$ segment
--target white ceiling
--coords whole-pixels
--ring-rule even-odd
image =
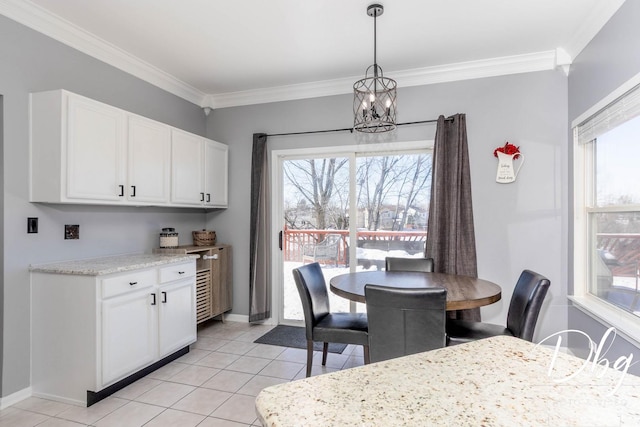
[[[365,13],[371,0],[0,0],[0,13],[202,106],[217,107],[349,93],[355,80],[362,77],[367,66],[373,62],[373,19]],[[378,2],[385,6],[384,14],[377,19],[378,61],[386,76],[397,79],[399,87],[486,76],[549,69],[570,63],[625,0],[386,0]]]

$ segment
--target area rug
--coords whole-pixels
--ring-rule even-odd
[[[278,325],[270,331],[254,341],[255,343],[259,343],[279,346],[306,349],[307,345],[306,336],[304,327],[298,327],[282,325]],[[332,353],[342,353],[347,345],[338,343],[329,343],[328,351]],[[323,342],[314,342],[314,351],[322,351]]]

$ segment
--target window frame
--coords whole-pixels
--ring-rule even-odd
[[[579,141],[579,131],[580,127],[617,102],[633,89],[640,85],[640,72],[593,106],[573,121],[571,125],[573,133],[573,233],[573,294],[568,296],[574,306],[606,327],[614,327],[619,335],[636,345],[640,346],[640,317],[614,305],[594,295],[589,292],[589,276],[594,274],[589,255],[591,235],[590,214],[596,212],[609,212],[638,211],[634,208],[612,207],[597,207],[594,200],[595,170],[593,151],[594,144],[590,143],[586,144]]]

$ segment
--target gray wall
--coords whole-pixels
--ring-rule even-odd
[[[626,1],[618,11],[573,62],[569,76],[569,123],[632,77],[640,72],[640,27],[637,23],[640,19],[640,1]],[[597,343],[607,328],[572,306],[568,313],[569,327],[586,332]],[[640,349],[618,336],[606,357],[610,360],[614,360],[623,355],[639,354]],[[572,348],[586,347],[586,341],[569,337]],[[640,375],[640,366],[636,365],[629,370]],[[569,286],[573,286],[573,277],[570,276]]]
[[[87,258],[120,253],[149,252],[158,245],[158,234],[161,227],[174,226],[180,234],[181,243],[191,243],[190,231],[204,228],[206,217],[202,210],[180,209],[104,207],[86,207],[34,204],[28,202],[28,93],[62,88],[197,134],[205,135],[205,116],[200,108],[190,103],[5,18],[0,15],[0,98],[4,100],[3,169],[2,227],[4,235],[2,252],[2,308],[4,312],[2,328],[2,397],[30,387],[30,293],[28,265],[70,259]],[[80,240],[63,240],[65,224],[80,224]],[[27,234],[27,217],[38,217],[40,233]]]
[[[566,288],[567,278],[566,257],[567,175],[567,77],[558,70],[399,89],[399,122],[433,119],[439,115],[466,114],[471,165],[479,276],[500,284],[503,288],[503,300],[483,309],[483,319],[503,324],[514,285],[521,271],[527,267],[550,277],[552,284],[549,297],[543,309],[537,335],[539,339],[566,327]],[[249,276],[248,272],[250,175],[252,134],[256,132],[277,133],[351,127],[352,116],[350,95],[213,110],[207,121],[207,136],[230,144],[230,190],[229,209],[208,215],[208,226],[216,230],[221,241],[232,244],[234,248],[234,313],[248,315],[249,297]],[[492,151],[507,140],[521,147],[526,159],[517,181],[512,184],[496,184],[495,179],[497,162]],[[268,143],[272,149],[299,147],[349,145],[363,142],[357,136],[347,133],[308,136],[272,137]],[[393,138],[400,140],[434,139],[434,125],[401,127]]]

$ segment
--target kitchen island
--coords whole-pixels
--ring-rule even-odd
[[[599,365],[516,338],[503,336],[440,349],[269,387],[263,390],[256,399],[256,409],[259,419],[264,426],[481,426],[640,426],[640,377]],[[574,378],[566,378],[574,373],[578,373]]]

